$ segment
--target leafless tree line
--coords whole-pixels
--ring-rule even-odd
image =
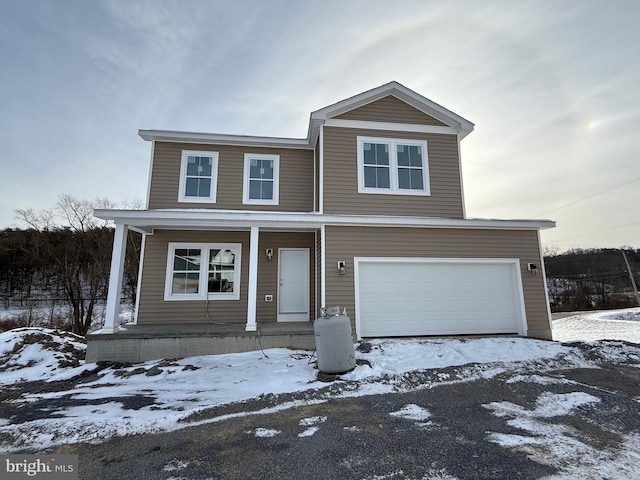
[[[632,307],[639,304],[634,290],[636,285],[640,284],[640,251],[629,247],[618,249],[573,249],[560,254],[549,250],[545,251],[545,265],[550,302],[553,311],[572,311]],[[634,282],[630,281],[633,274]]]
[[[95,318],[96,307],[106,299],[113,241],[113,228],[105,222],[93,217],[93,208],[131,208],[137,205],[117,205],[104,198],[91,201],[77,199],[69,195],[61,195],[54,208],[48,210],[16,209],[16,217],[29,228],[23,229],[7,229],[0,231],[0,293],[7,304],[16,300],[33,304],[35,300],[46,301],[52,310],[58,305],[64,304],[69,307],[70,315],[61,327],[84,336],[89,330]],[[129,231],[124,283],[125,294],[132,301],[135,297],[141,240],[139,234]]]

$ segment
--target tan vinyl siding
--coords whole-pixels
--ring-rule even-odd
[[[344,305],[355,323],[354,264],[353,257],[417,257],[440,258],[519,258],[529,336],[551,338],[543,277],[531,275],[527,268],[528,263],[540,264],[540,257],[537,232],[526,230],[478,230],[399,228],[326,227],[326,265],[335,265],[338,260],[347,261],[347,273],[343,276],[339,275],[336,269],[328,268],[326,274],[326,287],[327,305]]]
[[[310,319],[315,318],[315,281],[316,277],[314,260],[315,256],[315,232],[260,232],[259,238],[257,308],[257,322],[275,322],[277,318],[278,296],[278,248],[309,248],[309,284],[310,288],[309,295],[309,309]],[[269,262],[266,257],[266,251],[269,247],[274,250],[274,258]],[[265,302],[265,295],[273,295],[273,302]]]
[[[163,230],[147,236],[144,255],[143,278],[140,295],[138,324],[197,323],[205,323],[209,321],[224,323],[247,323],[247,304],[250,232],[190,231],[177,231]],[[168,247],[169,242],[215,243],[242,243],[240,300],[209,300],[207,309],[207,301],[165,301],[164,296]],[[277,309],[278,269],[278,248],[309,248],[310,256],[310,318],[315,318],[315,283],[316,275],[314,262],[315,254],[315,232],[259,232],[257,305],[256,316],[258,322],[276,322]],[[270,262],[266,258],[266,248],[274,248],[274,257]],[[273,296],[273,302],[266,302],[264,297],[269,294]]]
[[[324,213],[334,214],[393,215],[463,218],[462,194],[461,189],[457,137],[453,135],[354,129],[348,128],[324,127]],[[429,179],[431,192],[429,196],[419,196],[358,193],[357,136],[426,140],[428,149]]]
[[[247,288],[249,257],[249,232],[182,231],[163,230],[147,236],[144,255],[143,275],[141,286],[138,324],[197,323],[205,323],[209,321],[225,323],[245,323],[247,307]],[[240,300],[213,300],[208,302],[208,309],[205,301],[164,301],[167,256],[169,242],[216,243],[242,243],[240,281]],[[210,320],[206,318],[208,310]]]
[[[383,98],[335,117],[336,119],[345,120],[372,121],[411,124],[447,126],[444,123],[426,114],[391,95]]]
[[[246,146],[213,145],[155,142],[149,201],[149,209],[180,208],[200,208],[290,211],[313,212],[313,151],[300,149],[282,149]],[[181,155],[183,150],[214,151],[219,153],[218,165],[217,198],[215,203],[192,203],[178,202],[178,195]],[[243,187],[244,153],[276,154],[280,156],[279,205],[243,205]]]

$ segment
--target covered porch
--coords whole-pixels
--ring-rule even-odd
[[[239,352],[274,347],[314,349],[312,321],[319,310],[318,273],[320,223],[315,215],[245,213],[210,211],[96,211],[96,216],[113,220],[116,224],[104,328],[88,336],[87,362],[105,361],[137,362],[160,358],[176,358],[195,355]],[[235,271],[237,288],[219,300],[206,292],[216,282],[206,281],[206,267],[201,271],[200,295],[195,299],[169,298],[172,256],[179,257],[176,248],[192,248],[215,245],[235,245]],[[118,324],[127,233],[129,229],[142,233],[143,238],[137,297],[133,322],[122,326]],[[288,314],[281,307],[281,300],[297,296],[296,287],[306,275],[306,313]],[[294,274],[294,281],[283,281],[283,272],[302,263],[301,258],[306,262],[306,274]]]

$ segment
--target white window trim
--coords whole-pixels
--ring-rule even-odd
[[[241,272],[241,262],[242,244],[238,243],[193,243],[169,242],[168,248],[166,268],[164,301],[213,300],[240,300]],[[199,282],[198,293],[180,294],[176,294],[172,293],[173,272],[173,262],[176,249],[201,249],[202,258],[206,260],[201,262],[199,273]],[[235,270],[234,287],[233,292],[223,293],[208,293],[208,263],[209,253],[211,249],[231,250],[235,255]]]
[[[218,152],[205,151],[182,150],[179,185],[178,201],[186,203],[216,203],[218,170]],[[211,157],[212,161],[211,188],[210,195],[207,197],[198,197],[186,196],[186,183],[187,161],[188,156],[200,156]]]
[[[357,136],[357,157],[358,179],[358,193],[395,195],[426,196],[430,196],[430,184],[427,142],[423,140],[374,137],[367,137]],[[365,187],[364,180],[364,143],[368,143],[389,144],[390,189],[381,188]],[[413,145],[422,147],[423,166],[422,169],[423,182],[424,190],[418,190],[400,189],[398,186],[398,170],[396,149],[398,144],[403,145]]]
[[[258,205],[279,205],[279,164],[280,156],[273,154],[259,154],[245,153],[244,158],[243,204]],[[270,160],[274,161],[273,197],[273,199],[249,199],[250,187],[250,163],[251,159]]]

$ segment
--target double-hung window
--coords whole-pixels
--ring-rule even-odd
[[[270,205],[277,205],[279,201],[279,155],[257,154],[245,154],[244,159],[244,183],[243,204]]]
[[[407,195],[430,195],[427,147],[426,141],[405,139],[394,139],[371,137],[357,137],[358,182],[358,193],[369,193]]]
[[[179,194],[178,201],[183,202],[206,203],[215,203],[216,199],[218,160],[218,152],[196,151],[188,151],[182,151],[180,175]]]
[[[210,244],[170,243],[168,250],[164,300],[238,300],[240,289],[240,274],[241,244]]]

